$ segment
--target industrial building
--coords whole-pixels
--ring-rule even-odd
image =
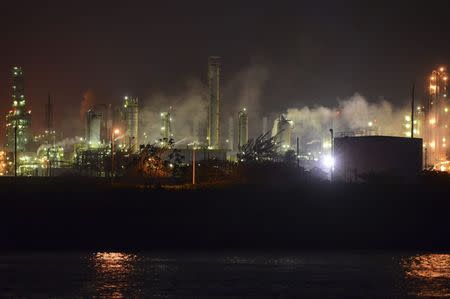
[[[7,113],[6,120],[6,148],[13,153],[15,149],[19,152],[25,152],[30,141],[29,128],[31,124],[31,112],[27,107],[27,101],[25,96],[24,73],[21,67],[13,67],[12,72],[12,92],[11,96],[12,104],[11,102],[12,109]]]
[[[338,181],[351,182],[357,182],[362,181],[368,176],[374,176],[372,175],[395,177],[405,180],[411,180],[415,179],[422,169],[422,139],[384,136],[361,136],[359,137],[342,137],[334,138],[334,166],[333,179]]]
[[[221,58],[217,56],[210,56],[208,59],[208,70],[207,74],[208,80],[209,99],[208,122],[207,140],[209,149],[218,149],[220,146],[220,115],[221,93]]]
[[[244,145],[248,143],[248,116],[246,108],[243,108],[238,114],[238,150],[240,150]]]
[[[223,125],[221,115],[222,93],[221,95],[222,58],[217,56],[209,56],[207,76],[209,105],[206,119],[194,118],[191,129],[181,131],[176,134],[173,119],[172,107],[151,112],[159,112],[151,124],[152,129],[144,133],[139,131],[139,103],[137,98],[126,96],[114,111],[109,104],[94,104],[85,114],[85,133],[83,137],[77,137],[75,142],[57,142],[53,115],[53,101],[49,93],[45,109],[45,118],[44,131],[35,136],[30,136],[31,111],[27,110],[27,103],[24,90],[24,73],[20,67],[13,67],[12,72],[12,109],[7,115],[6,145],[4,155],[5,162],[0,161],[0,165],[6,165],[0,172],[11,174],[13,166],[18,169],[17,175],[35,175],[35,173],[52,173],[46,168],[57,167],[74,167],[77,159],[85,161],[83,165],[94,165],[97,158],[107,161],[113,158],[112,152],[129,157],[136,157],[140,150],[139,133],[144,134],[143,143],[161,142],[156,146],[162,146],[176,135],[177,139],[173,146],[182,152],[184,163],[189,163],[193,153],[190,144],[195,144],[199,147],[196,151],[199,161],[208,159],[237,161],[237,154],[249,140],[249,116],[246,107],[228,118],[228,124]],[[345,181],[357,181],[363,175],[370,173],[389,173],[399,176],[417,172],[418,164],[437,170],[450,171],[449,153],[447,141],[450,136],[448,129],[450,108],[447,101],[447,86],[448,76],[445,67],[440,67],[431,73],[426,99],[427,104],[414,107],[411,115],[404,115],[402,122],[396,121],[395,134],[407,137],[423,137],[423,160],[416,162],[417,147],[418,139],[407,140],[403,138],[378,136],[382,124],[372,115],[367,116],[357,127],[335,126],[340,129],[352,131],[335,133],[334,144],[328,133],[328,126],[333,127],[332,123],[323,124],[320,133],[313,130],[309,133],[307,124],[301,124],[297,133],[301,138],[297,140],[297,159],[315,167],[328,158],[332,158],[333,143],[336,161],[335,176]],[[285,115],[270,115],[270,123],[275,118],[272,129],[272,144],[277,144],[279,157],[289,157],[286,152],[294,149],[293,136],[294,123]],[[268,117],[263,117],[259,124],[263,134],[271,129]],[[105,164],[93,173],[104,175],[113,167]],[[221,134],[227,134],[227,139],[221,140]],[[11,157],[17,144],[16,157]],[[403,169],[409,169],[403,174]]]

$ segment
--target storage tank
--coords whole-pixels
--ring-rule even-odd
[[[384,136],[359,136],[357,137],[340,137],[334,139],[334,172],[333,176],[334,180],[349,182],[363,181],[369,176],[377,176],[394,177],[406,180],[412,180],[422,171],[422,139]]]

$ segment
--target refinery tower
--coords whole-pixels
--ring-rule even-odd
[[[161,134],[162,142],[168,144],[169,140],[173,138],[172,127],[172,106],[171,108],[170,106],[169,111],[161,113]]]
[[[209,95],[208,132],[207,131],[208,147],[210,149],[218,149],[220,146],[220,109],[221,91],[220,84],[221,62],[221,58],[216,56],[210,56],[208,59],[208,81]]]
[[[245,107],[238,114],[238,149],[241,150],[241,149],[248,141],[248,115]]]
[[[12,101],[12,108],[8,113],[6,117],[6,147],[13,152],[16,146],[17,151],[27,151],[27,146],[30,140],[29,133],[29,129],[31,122],[31,112],[27,108],[27,104],[24,92],[24,76],[22,68],[18,67],[14,67],[12,70],[13,83],[12,81],[12,93],[11,97]]]
[[[449,105],[447,92],[448,74],[445,67],[441,67],[438,69],[433,71],[429,79],[429,95],[427,111],[427,123],[428,128],[426,132],[426,142],[425,146],[427,151],[426,164],[434,166],[436,168],[439,164],[448,160],[448,149],[450,138],[449,130],[450,120],[450,105]]]
[[[132,152],[136,152],[139,150],[138,129],[139,111],[138,100],[137,98],[133,98],[126,96],[124,99],[123,108],[124,118],[126,125],[126,132],[125,136],[126,140],[125,141],[128,147]]]

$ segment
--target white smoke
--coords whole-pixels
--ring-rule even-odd
[[[315,107],[291,108],[287,110],[287,118],[294,122],[293,134],[304,140],[311,140],[323,138],[329,134],[329,129],[333,128],[336,133],[343,132],[350,132],[359,130],[370,129],[375,131],[377,135],[394,136],[403,136],[404,131],[402,128],[404,116],[409,114],[408,108],[399,109],[395,109],[392,104],[384,100],[374,103],[368,102],[364,97],[357,93],[345,100],[338,100],[337,107],[331,108],[320,106]]]
[[[270,76],[268,68],[264,64],[253,63],[239,71],[231,79],[226,81],[224,85],[223,100],[222,108],[223,114],[222,113],[223,121],[232,116],[234,122],[232,123],[228,122],[228,128],[222,128],[222,136],[229,136],[230,129],[229,126],[234,123],[234,131],[236,132],[237,128],[237,117],[238,113],[241,109],[246,108],[248,112],[249,135],[254,136],[259,135],[261,128],[261,122],[260,117],[262,108],[261,105],[261,99],[263,95],[265,86]],[[237,132],[233,135],[237,137]]]
[[[170,95],[162,93],[154,94],[147,98],[141,102],[140,117],[140,123],[141,141],[151,143],[161,138],[161,112],[167,112],[170,108],[172,112],[172,120],[171,125],[175,140],[184,140],[186,144],[193,140],[197,140],[202,138],[204,134],[200,128],[205,128],[207,120],[207,102],[206,98],[207,90],[205,85],[198,80],[187,80],[186,86],[184,90],[175,95]]]

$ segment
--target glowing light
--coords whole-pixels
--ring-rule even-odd
[[[325,141],[324,143],[323,141],[322,148],[325,149],[330,149],[331,147],[331,141]]]
[[[335,159],[331,155],[327,155],[323,157],[322,161],[323,165],[327,168],[334,168],[335,163]]]
[[[444,67],[440,67],[439,71],[442,72],[446,69]]]
[[[448,108],[446,107],[445,106],[444,110],[447,114],[448,111]]]
[[[435,125],[436,124],[436,120],[437,119],[433,118],[429,120],[429,122],[431,125]]]
[[[408,115],[405,116],[405,121],[410,122],[411,121],[411,117]]]
[[[372,127],[373,126],[373,122],[369,121],[368,124],[369,127]]]
[[[115,129],[114,132],[115,135],[117,135],[121,132],[120,131],[119,129]]]

